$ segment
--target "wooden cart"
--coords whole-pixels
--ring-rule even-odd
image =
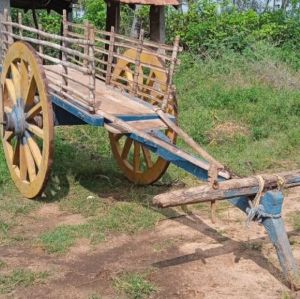
[[[299,287],[298,272],[281,216],[283,197],[282,192],[278,188],[284,183],[286,187],[300,185],[300,171],[276,175],[262,176],[243,179],[231,179],[231,175],[220,162],[216,161],[177,125],[177,104],[175,90],[172,81],[175,67],[179,62],[176,56],[180,50],[178,38],[172,47],[144,40],[142,31],[139,39],[133,39],[115,33],[113,29],[109,32],[96,30],[89,22],[82,25],[68,22],[64,12],[62,37],[23,25],[21,15],[18,16],[18,22],[12,22],[6,11],[1,21],[2,43],[2,73],[1,78],[2,94],[0,120],[2,124],[2,138],[5,155],[12,179],[19,190],[25,197],[34,198],[41,194],[47,182],[53,161],[54,141],[54,126],[88,124],[99,127],[104,126],[108,131],[113,154],[119,166],[129,180],[137,184],[150,184],[158,180],[165,172],[170,162],[185,170],[200,179],[209,181],[208,185],[190,190],[178,191],[156,197],[154,202],[162,207],[179,205],[203,201],[211,201],[214,210],[216,200],[226,199],[246,213],[250,220],[259,220],[265,227],[276,249],[286,279],[295,287]],[[197,156],[189,154],[175,145],[177,136],[181,138],[193,149]]]

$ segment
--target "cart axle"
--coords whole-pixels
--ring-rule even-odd
[[[26,121],[26,116],[24,110],[24,104],[22,99],[19,99],[14,107],[10,113],[4,113],[5,127],[6,131],[13,131],[16,136],[20,137],[24,136],[26,129],[28,125]]]

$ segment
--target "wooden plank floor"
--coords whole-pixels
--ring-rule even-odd
[[[154,114],[155,112],[149,107],[144,105],[115,89],[106,85],[105,83],[97,79],[96,82],[96,102],[98,106],[102,110],[108,113],[115,115],[141,115]],[[161,129],[166,127],[162,121],[158,119],[154,120],[133,121],[129,123],[137,129],[145,131],[152,129]],[[61,76],[60,76],[49,71],[49,69],[54,69],[55,71],[62,72],[62,66],[58,65],[46,65],[45,67],[47,79],[51,78],[57,81],[61,81]],[[70,68],[68,75],[85,84],[88,84],[90,78],[86,75],[84,75],[77,71]],[[69,86],[74,89],[84,94],[88,95],[88,89],[77,83],[73,82],[69,80]]]
[[[104,111],[115,115],[118,114],[132,115],[149,114],[153,114],[153,111],[149,108],[135,101],[129,97],[108,86],[102,81],[97,79],[96,82],[96,100],[97,104],[100,104],[100,108]],[[69,68],[69,76],[70,76],[83,83],[88,84],[89,82],[89,77],[86,75],[84,75],[77,71]],[[47,78],[48,77],[58,80],[61,80],[59,75],[50,72],[46,69],[54,69],[57,71],[62,72],[62,67],[59,65],[45,65]],[[77,83],[73,82],[69,80],[69,86],[82,93],[88,95],[88,90],[81,85]]]

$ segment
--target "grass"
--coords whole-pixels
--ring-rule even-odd
[[[183,57],[183,66],[175,78],[180,101],[180,124],[200,143],[206,147],[208,151],[240,175],[249,175],[255,172],[294,168],[300,166],[300,158],[299,154],[300,146],[300,76],[276,57],[272,52],[272,47],[267,51],[264,45],[256,45],[256,50],[241,55],[228,51],[221,59],[202,61],[187,56]],[[278,76],[273,76],[276,71]]]
[[[47,272],[35,272],[25,269],[15,269],[9,274],[0,274],[0,294],[4,294],[9,293],[18,287],[26,287],[39,283],[43,282],[49,275],[49,273]]]
[[[146,278],[146,274],[137,273],[135,272],[131,273],[127,272],[129,273],[124,273],[118,277],[114,278],[114,286],[116,290],[120,293],[125,293],[128,297],[126,298],[135,299],[140,299],[147,298],[156,291],[156,287],[149,281]]]
[[[91,217],[86,224],[74,225],[69,225],[59,226],[53,230],[45,233],[39,238],[39,243],[48,253],[65,253],[71,246],[75,244],[76,240],[82,238],[86,238],[90,240],[92,244],[96,244],[101,241],[103,241],[108,233],[116,233],[114,232],[132,234],[145,229],[153,227],[158,220],[162,219],[163,216],[159,213],[135,203],[120,202],[115,204],[111,207],[107,207],[103,206],[103,210],[95,217]]]

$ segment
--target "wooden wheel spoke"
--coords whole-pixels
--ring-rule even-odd
[[[11,113],[12,112],[12,108],[8,106],[5,106],[4,108],[4,112],[7,113]]]
[[[32,75],[29,80],[29,83],[26,90],[24,92],[24,97],[25,105],[26,107],[30,107],[33,104],[35,95],[37,91],[37,88],[36,81],[33,75]]]
[[[147,167],[149,169],[153,167],[153,164],[150,151],[146,148],[147,147],[142,146],[143,156],[144,156]]]
[[[42,108],[40,101],[39,103],[38,103],[31,108],[26,114],[26,119],[31,119],[35,117],[35,116],[41,112]]]
[[[13,163],[14,152],[13,147],[10,143],[6,141],[5,143],[5,147],[8,154],[9,160],[9,161],[12,165]]]
[[[16,93],[13,81],[11,80],[13,79],[6,79],[5,81],[5,85],[7,89],[9,97],[13,104],[14,105],[16,105],[17,97],[16,98]]]
[[[33,157],[36,164],[37,168],[41,168],[40,167],[42,160],[42,156],[41,151],[35,140],[31,137],[29,133],[26,132],[26,134],[27,142]]]
[[[145,84],[145,85],[149,86],[152,81],[152,79],[156,78],[155,77],[155,74],[153,70],[151,70],[149,76],[148,76],[146,81]]]
[[[33,157],[30,150],[28,143],[26,142],[26,138],[23,138],[23,145],[25,156],[26,163],[28,171],[29,178],[30,182],[33,182],[35,180],[36,176],[36,168]]]
[[[22,181],[26,181],[27,179],[27,171],[28,173],[27,165],[27,161],[25,152],[25,148],[23,144],[21,144],[20,149],[20,178]]]
[[[115,134],[114,137],[115,141],[117,142],[125,135],[121,134]]]
[[[127,80],[133,82],[133,76],[134,78],[132,70],[127,66],[126,65],[124,73],[125,77]],[[129,83],[131,82],[127,82]]]
[[[134,151],[133,164],[133,168],[135,172],[138,172],[140,169],[140,150],[141,146],[138,142],[134,142]]]
[[[11,140],[14,136],[14,132],[10,131],[5,131],[4,135],[4,139],[6,142],[10,142]]]
[[[44,133],[42,129],[37,126],[33,124],[28,124],[28,125],[27,129],[32,133],[38,137],[42,139],[44,138]]]
[[[21,76],[17,66],[15,63],[12,63],[11,66],[12,79],[15,90],[16,99],[20,99],[21,97]]]
[[[21,84],[21,91],[22,95],[21,95],[23,99],[26,99],[26,95],[25,93],[27,92],[29,84],[29,79],[28,70],[26,65],[23,59],[20,64],[20,68]]]
[[[5,57],[2,64],[1,86],[3,87],[2,98],[3,103],[1,116],[5,118],[9,120],[9,116],[5,117],[5,114],[16,112],[17,117],[16,121],[21,121],[22,111],[24,108],[25,118],[25,131],[22,137],[17,137],[13,131],[21,131],[17,128],[6,131],[3,125],[3,144],[4,152],[7,163],[12,179],[17,187],[24,197],[31,198],[37,197],[43,190],[49,177],[53,159],[53,151],[54,123],[53,118],[52,105],[49,99],[45,70],[34,48],[21,41],[16,41],[7,49]]]
[[[14,165],[18,166],[20,163],[20,141],[18,138],[17,143],[14,151],[13,158],[13,165]]]
[[[127,138],[125,142],[123,150],[121,154],[121,157],[124,161],[128,156],[129,152],[133,141],[131,140],[133,139]]]

